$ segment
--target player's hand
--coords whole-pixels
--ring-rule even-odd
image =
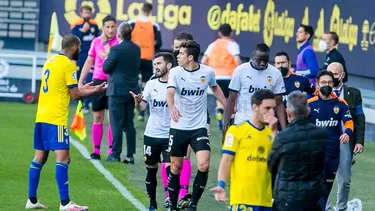
[[[92,86],[93,84],[93,82],[91,82],[86,84],[82,87],[85,89],[91,89],[95,92],[101,93],[102,92],[106,91],[106,90],[108,86],[109,85],[105,82],[102,83],[102,84],[94,86]]]
[[[82,32],[84,33],[88,31],[90,29],[90,25],[87,21],[83,26],[82,28]]]
[[[142,93],[141,93],[137,95],[131,91],[128,92],[132,95],[132,96],[137,104],[140,104],[143,98],[143,97]]]
[[[84,83],[83,82],[79,82],[78,84],[78,88],[83,88],[84,87]]]
[[[211,189],[211,193],[212,191],[215,195],[215,200],[219,202],[227,202],[226,194],[224,189],[222,187],[218,186],[216,187]]]
[[[264,117],[264,121],[268,123],[271,130],[277,130],[277,126],[278,120],[274,115],[265,115]]]
[[[107,56],[106,52],[104,51],[99,51],[99,55],[104,61]]]
[[[173,108],[171,112],[171,117],[174,122],[178,122],[179,118],[182,117],[179,111],[175,108]]]
[[[350,138],[348,134],[344,133],[340,136],[340,143],[343,144],[347,144],[348,143]]]
[[[363,152],[364,148],[362,144],[356,144],[353,151],[354,154],[359,154]]]

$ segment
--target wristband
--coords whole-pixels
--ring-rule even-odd
[[[217,186],[218,186],[224,189],[225,187],[225,182],[221,180],[219,182],[218,180]]]

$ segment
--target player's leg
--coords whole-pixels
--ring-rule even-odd
[[[156,177],[158,169],[158,165],[161,161],[160,156],[162,152],[160,144],[160,139],[146,136],[144,136],[144,143],[143,147],[144,151],[144,157],[146,168],[146,176],[145,181],[147,194],[150,200],[150,203],[149,210],[157,210],[156,194],[157,182],[157,177]]]
[[[352,161],[353,155],[352,153],[350,144],[340,144],[340,156],[339,167],[337,173],[338,188],[336,210],[339,211],[343,211],[347,210],[347,204],[349,197],[350,188],[351,180],[351,175]]]
[[[169,195],[168,192],[168,182],[167,182],[169,174],[170,174],[170,155],[168,151],[169,145],[169,139],[161,139],[161,145],[160,143],[161,149],[161,153],[163,157],[162,164],[161,173],[162,171],[162,177],[164,189],[166,192],[166,198],[164,202],[164,207],[167,208],[169,207],[170,201]],[[164,180],[165,177],[165,182]]]
[[[339,159],[333,158],[326,158],[325,165],[325,176],[327,189],[326,190],[326,194],[323,199],[324,200],[320,200],[319,203],[322,208],[322,210],[325,210],[325,206],[326,207],[329,194],[331,192],[332,188],[335,178],[339,163]]]
[[[35,123],[34,130],[34,145],[35,153],[34,158],[29,168],[29,173],[28,196],[28,200],[26,204],[26,209],[47,209],[47,207],[41,204],[37,199],[37,190],[39,183],[41,171],[44,164],[46,163],[48,156],[49,151],[45,151],[45,149],[43,141],[43,133],[41,123]]]
[[[196,154],[197,163],[198,171],[193,184],[193,191],[191,200],[189,206],[188,210],[196,210],[197,205],[204,191],[208,178],[208,174],[210,163],[210,144],[206,128],[201,128],[191,133],[191,142],[190,142],[192,149]]]
[[[182,167],[183,161],[183,157],[186,155],[189,142],[190,142],[190,131],[179,130],[171,128],[170,130],[169,147],[170,156],[171,164],[170,173],[168,179],[168,186],[169,194],[171,202],[170,205],[169,210],[177,210],[177,205],[180,188],[180,175]]]
[[[90,112],[89,107],[89,105],[91,101],[91,96],[84,98],[83,101],[83,107],[82,112],[85,114]],[[85,84],[88,83],[90,83],[92,81],[93,73],[91,70],[90,71],[87,75],[85,79]],[[83,64],[82,65],[83,67]]]
[[[88,207],[84,206],[80,206],[71,201],[69,196],[68,171],[70,160],[70,152],[69,154],[70,143],[68,129],[66,126],[48,125],[49,131],[48,145],[47,149],[55,151],[56,157],[55,176],[58,187],[60,199],[60,211],[70,210],[74,210],[81,211],[88,210]]]
[[[165,196],[164,207],[167,208],[169,207],[170,199],[169,200],[168,185],[168,176],[170,174],[166,172],[170,171],[170,165],[168,166],[165,165],[167,164],[163,162],[161,165],[161,169],[160,172],[163,185],[164,190],[165,192]]]
[[[219,130],[222,130],[223,126],[224,107],[218,100],[217,100],[216,101],[216,106],[217,104],[216,111],[217,122],[218,124]],[[217,80],[217,83],[220,87],[223,92],[225,97],[228,98],[229,96],[229,90],[228,85],[229,87],[230,80],[224,79],[219,79],[221,80]]]
[[[90,156],[91,159],[100,159],[100,149],[101,143],[103,136],[104,127],[103,125],[105,110],[107,106],[107,99],[106,101],[107,96],[106,96],[105,92],[103,93],[99,93],[92,96],[92,105],[93,117],[92,134],[93,148],[93,152]],[[94,80],[94,85],[98,85],[105,81],[100,81]]]
[[[112,155],[113,139],[112,130],[110,124],[110,117],[108,109],[108,96],[107,98],[107,117],[108,121],[107,130],[108,148],[108,156],[111,156]]]
[[[188,193],[190,182],[192,171],[191,160],[190,162],[191,148],[189,144],[186,156],[184,158],[181,172],[180,179],[180,189],[178,207],[182,209],[187,208],[188,204],[189,204],[189,200],[191,197],[192,196]]]

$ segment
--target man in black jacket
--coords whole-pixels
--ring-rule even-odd
[[[108,56],[104,63],[103,71],[109,75],[108,80],[108,88],[106,93],[109,98],[109,103],[110,123],[113,135],[113,154],[108,159],[108,161],[120,161],[120,156],[122,149],[122,134],[125,130],[127,141],[127,156],[123,162],[126,163],[134,164],[133,154],[135,154],[136,145],[136,133],[133,120],[134,118],[134,110],[135,106],[134,99],[130,94],[129,91],[131,91],[138,94],[140,92],[138,84],[138,78],[140,62],[140,47],[131,41],[131,34],[132,28],[128,23],[124,22],[118,26],[117,32],[120,43],[119,45],[112,47]]]
[[[360,90],[356,88],[347,86],[344,83],[345,75],[344,68],[341,63],[333,62],[327,67],[327,71],[332,72],[334,76],[333,85],[333,91],[338,97],[342,98],[347,102],[354,124],[354,132],[351,136],[349,141],[350,145],[344,144],[340,144],[340,159],[339,166],[337,172],[338,189],[337,196],[336,211],[343,211],[347,210],[347,204],[349,197],[351,178],[351,171],[353,156],[353,154],[358,154],[363,152],[364,146],[365,121],[365,117],[362,106],[362,99]],[[327,211],[331,210],[331,201],[328,199],[326,209]]]
[[[275,179],[273,187],[274,211],[295,211],[299,210],[308,211],[317,211],[321,209],[317,202],[322,198],[325,192],[325,147],[328,134],[326,130],[313,124],[308,118],[308,114],[310,109],[307,103],[306,95],[299,91],[293,91],[288,95],[287,106],[286,110],[288,119],[290,123],[287,129],[279,133],[276,137],[268,159],[268,167]]]

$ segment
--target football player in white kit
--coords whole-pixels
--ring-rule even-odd
[[[168,210],[177,210],[177,203],[180,186],[179,181],[183,158],[186,154],[189,144],[196,155],[198,171],[194,181],[192,197],[187,211],[195,211],[197,208],[197,204],[204,190],[207,183],[210,160],[210,145],[206,127],[207,115],[207,91],[209,86],[216,98],[224,105],[227,103],[223,93],[216,83],[215,71],[210,67],[197,63],[200,52],[200,45],[194,41],[185,41],[181,46],[177,58],[179,66],[172,69],[169,75],[167,93],[167,100],[168,106],[171,112],[171,126],[169,140],[169,146],[171,162],[171,170],[168,180],[168,189],[171,202]]]
[[[162,52],[155,55],[153,60],[156,78],[152,79],[146,83],[144,90],[142,94],[136,95],[134,93],[130,92],[134,98],[138,109],[141,111],[145,110],[148,103],[150,113],[144,134],[144,156],[146,167],[146,178],[145,180],[147,193],[150,199],[150,204],[149,211],[157,210],[156,194],[158,163],[162,162],[159,155],[163,155],[163,163],[166,165],[168,174],[169,174],[170,159],[168,150],[169,144],[169,130],[171,122],[170,111],[167,106],[166,97],[169,70],[172,68],[173,62],[173,57],[171,53]]]
[[[247,120],[252,116],[251,98],[256,90],[267,89],[272,91],[276,96],[276,102],[277,104],[276,109],[277,116],[282,129],[285,129],[286,125],[285,108],[282,99],[282,95],[286,92],[282,74],[278,69],[269,63],[270,48],[265,44],[261,43],[256,45],[256,48],[254,52],[252,61],[237,66],[235,70],[231,81],[229,85],[230,92],[225,111],[223,132],[225,133],[228,127],[231,116],[233,114],[235,105],[236,105],[236,109],[234,124],[238,124]]]

